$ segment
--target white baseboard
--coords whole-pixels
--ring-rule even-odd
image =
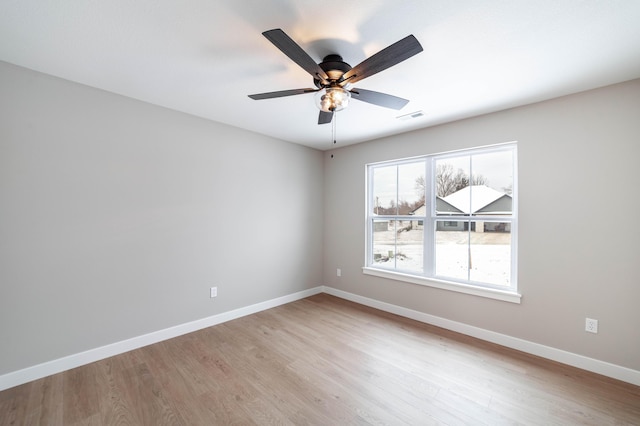
[[[417,311],[325,286],[322,291],[328,294],[387,312],[405,317],[494,343],[565,364],[640,386],[640,371],[635,370],[551,347],[487,330]]]
[[[0,376],[0,391],[51,375],[130,351],[138,348],[176,337],[225,322],[288,303],[308,297],[322,292],[322,287],[313,288],[230,311],[147,334],[68,356],[9,373]]]
[[[154,332],[40,364],[0,376],[0,391],[51,375],[130,351],[145,346],[176,337],[245,316],[305,298],[322,292],[367,306],[474,337],[579,368],[640,386],[640,371],[635,370],[506,335],[498,333],[450,320],[325,286],[320,286],[274,299]]]

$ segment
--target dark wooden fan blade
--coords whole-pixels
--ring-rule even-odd
[[[353,88],[350,92],[353,99],[388,108],[399,110],[403,108],[409,101],[409,100],[394,96],[379,92],[357,88]]]
[[[318,121],[318,125],[331,123],[331,122],[333,118],[333,112],[328,112],[320,111]]]
[[[346,81],[350,83],[354,83],[375,74],[399,63],[423,51],[422,47],[418,41],[412,34],[393,44],[373,55],[345,73],[342,77],[342,81]]]
[[[320,89],[316,89],[307,88],[303,89],[296,89],[280,91],[263,93],[259,94],[247,95],[251,98],[255,100],[269,99],[274,98],[289,96],[315,92]]]
[[[306,71],[314,77],[326,84],[328,83],[328,77],[324,70],[294,41],[283,31],[280,29],[274,29],[263,32],[262,34],[287,56]]]

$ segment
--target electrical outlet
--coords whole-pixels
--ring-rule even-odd
[[[217,297],[217,287],[211,287],[210,290],[210,297],[213,298]]]
[[[598,333],[598,320],[589,318],[586,318],[585,327],[585,331],[592,333]]]
[[[337,272],[337,276],[340,277],[341,277],[341,269],[338,268],[336,274]]]

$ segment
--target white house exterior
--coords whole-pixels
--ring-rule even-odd
[[[437,197],[436,202],[436,214],[440,217],[444,217],[451,216],[451,220],[441,220],[437,221],[436,229],[440,231],[459,231],[466,230],[467,223],[459,221],[454,216],[467,215],[491,215],[495,216],[506,215],[510,215],[512,210],[512,196],[483,185],[474,185],[468,186],[456,192],[445,197]],[[476,222],[474,227],[472,222],[472,230],[476,232],[510,232],[509,225],[498,222]]]

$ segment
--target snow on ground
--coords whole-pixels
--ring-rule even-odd
[[[511,258],[511,235],[507,233],[486,233],[447,231],[441,231],[436,234],[435,275],[444,278],[455,278],[508,286],[510,278]],[[423,272],[423,257],[422,230],[411,230],[397,235],[397,252],[394,257],[395,248],[393,231],[374,232],[374,263],[382,266],[394,268],[401,271],[414,272]],[[468,262],[469,250],[471,254],[471,268],[468,272]],[[471,245],[467,244],[471,235]]]

